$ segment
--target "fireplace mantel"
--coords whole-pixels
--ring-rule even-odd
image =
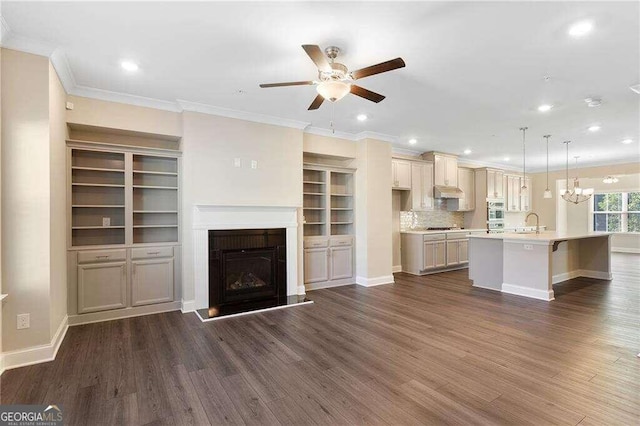
[[[298,208],[285,206],[226,206],[197,204],[193,208],[194,262],[195,297],[196,309],[208,308],[208,230],[240,229],[286,228],[287,254],[287,296],[304,294],[304,286],[298,283]]]

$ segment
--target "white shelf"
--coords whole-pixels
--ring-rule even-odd
[[[349,211],[354,209],[352,208],[348,208],[336,207],[332,207],[331,210],[342,211]]]
[[[134,225],[133,227],[134,229],[151,228],[176,228],[178,227],[177,223],[176,225]]]
[[[324,185],[327,183],[320,181],[303,181],[303,184],[313,184],[320,185]]]
[[[326,222],[305,222],[304,225],[322,225],[326,224]]]
[[[140,185],[133,185],[133,188],[144,189],[154,189],[171,190],[175,190],[179,189],[177,187],[163,186],[158,186]]]
[[[311,195],[318,196],[325,195],[325,193],[317,193],[307,192],[303,192],[303,195]]]
[[[332,193],[331,196],[336,196],[347,197],[351,197],[354,195],[352,194],[344,194]]]
[[[84,230],[103,229],[123,229],[126,227],[124,226],[75,226],[71,228],[74,230]]]
[[[73,208],[123,208],[126,206],[122,205],[72,205]]]
[[[331,225],[346,225],[353,224],[352,220],[347,222],[331,222]]]
[[[93,187],[107,187],[124,188],[125,186],[126,185],[120,184],[107,184],[87,183],[72,183],[72,186]]]
[[[153,171],[133,170],[133,173],[144,174],[159,175],[176,176],[179,174],[176,172],[171,172]]]
[[[111,172],[124,173],[125,169],[116,169],[104,168],[90,167],[72,166],[72,170],[77,170],[94,171],[107,172]]]
[[[176,214],[179,212],[176,210],[134,210],[133,213],[140,214]]]
[[[323,207],[303,207],[303,210],[325,210],[325,208]]]

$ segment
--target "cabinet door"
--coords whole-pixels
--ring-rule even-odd
[[[398,188],[407,189],[411,189],[411,164],[409,161],[395,160],[395,183],[394,187]]]
[[[122,308],[126,307],[126,261],[117,262],[88,264],[82,264],[78,265],[78,312],[83,313],[99,311]]]
[[[432,210],[434,207],[434,193],[433,189],[434,185],[433,181],[434,175],[434,164],[430,163],[423,164],[424,169],[423,194],[423,202],[425,206],[425,210]]]
[[[500,171],[495,171],[494,174],[494,184],[495,198],[504,198],[504,173]]]
[[[435,242],[424,242],[423,255],[424,259],[423,264],[425,270],[435,268]]]
[[[328,281],[328,248],[313,248],[304,250],[304,282],[308,283]]]
[[[520,178],[521,187],[524,183],[527,188],[527,192],[521,191],[520,198],[520,210],[524,212],[530,211],[530,202],[532,191],[531,184],[531,180],[528,176],[526,179]]]
[[[442,267],[446,266],[446,242],[444,241],[434,242],[434,267]]]
[[[462,168],[458,168],[458,187],[463,191],[464,195],[459,201],[458,205],[460,210],[467,211],[475,209],[475,186],[474,171],[470,169]]]
[[[457,265],[459,263],[458,244],[458,241],[446,241],[446,262],[447,266],[453,265]]]
[[[445,185],[458,187],[458,173],[457,158],[451,157],[445,157]]]
[[[468,258],[468,240],[459,240],[458,243],[458,258],[459,264],[461,264],[468,263],[469,259]]]
[[[174,262],[173,258],[162,258],[160,259],[138,260],[132,261],[132,305],[135,306],[173,301],[174,275]]]
[[[497,194],[495,184],[496,177],[496,173],[495,171],[487,170],[487,198],[497,198]]]
[[[349,278],[353,278],[353,251],[352,246],[345,246],[343,247],[334,247],[330,248],[330,268],[331,274],[330,279],[333,280]]]
[[[516,176],[507,176],[507,201],[506,210],[514,212],[520,211],[520,178]]]
[[[416,210],[417,211],[425,209],[424,198],[424,179],[425,169],[423,164],[415,162],[411,164],[411,191],[410,195],[411,199],[411,205],[407,206],[412,210]]]
[[[439,156],[434,156],[434,186],[442,186],[446,185],[446,158]]]

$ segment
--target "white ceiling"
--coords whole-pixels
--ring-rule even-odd
[[[340,60],[352,70],[400,56],[406,61],[406,68],[360,80],[360,85],[388,97],[378,105],[351,95],[336,104],[334,124],[337,131],[353,133],[368,131],[394,136],[398,147],[461,154],[466,148],[473,150],[468,159],[521,167],[522,159],[520,126],[528,125],[527,164],[540,171],[545,165],[543,134],[551,133],[551,168],[564,166],[563,140],[573,139],[570,156],[580,155],[580,165],[638,161],[640,154],[640,97],[628,88],[640,82],[640,2],[452,2],[406,3],[358,2],[272,3],[48,2],[4,2],[1,13],[10,30],[4,44],[10,47],[28,40],[45,43],[66,56],[75,86],[175,102],[179,99],[220,107],[308,122],[318,128],[328,128],[333,110],[327,101],[318,111],[306,111],[315,95],[313,86],[260,89],[258,83],[314,79],[317,70],[301,48],[301,44],[337,45],[345,51]],[[584,18],[594,21],[594,31],[579,40],[567,36],[571,24]],[[125,58],[141,65],[136,75],[123,72],[118,64]],[[603,97],[603,106],[589,109],[583,99],[590,96]],[[537,106],[546,102],[555,105],[549,113],[538,113]],[[585,129],[594,123],[603,126],[601,131],[592,134]],[[354,119],[361,112],[371,117],[364,124]],[[406,145],[409,138],[419,139],[416,147]],[[634,139],[630,146],[619,143],[626,138]]]

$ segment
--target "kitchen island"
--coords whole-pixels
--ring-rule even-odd
[[[548,301],[554,300],[553,284],[577,277],[587,277],[611,281],[611,233],[590,232],[577,234],[560,233],[552,231],[538,233],[469,234],[469,277],[473,282],[473,286]]]

